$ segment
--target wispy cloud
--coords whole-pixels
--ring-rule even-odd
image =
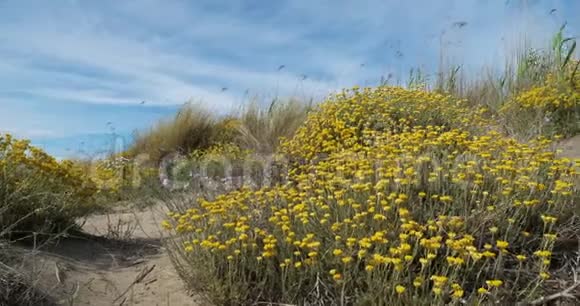
[[[469,68],[501,61],[510,42],[521,39],[521,33],[529,33],[531,43],[539,46],[567,19],[570,34],[579,34],[580,22],[575,16],[580,9],[580,2],[563,0],[529,1],[514,0],[500,1],[465,0],[434,1],[380,0],[356,1],[247,1],[125,0],[40,2],[29,0],[6,0],[0,2],[0,126],[34,138],[44,130],[63,136],[84,133],[107,132],[106,121],[119,121],[118,129],[126,131],[146,126],[188,99],[200,100],[217,112],[224,112],[240,104],[245,93],[269,95],[302,95],[319,97],[333,90],[356,84],[371,84],[390,74],[402,80],[410,67],[422,66],[431,72],[437,67],[441,50],[452,60]],[[464,26],[455,26],[456,22],[465,22]],[[553,7],[557,13],[548,14]]]
[[[38,129],[28,128],[24,129],[18,128],[12,128],[8,126],[1,129],[0,128],[0,133],[10,133],[20,138],[44,138],[53,136],[57,136],[58,134],[53,131],[45,129]]]

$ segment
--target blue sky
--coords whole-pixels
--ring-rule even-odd
[[[0,130],[28,138],[51,153],[61,157],[73,154],[81,149],[95,152],[97,146],[110,140],[113,132],[129,139],[133,130],[146,128],[160,118],[171,115],[186,100],[200,101],[216,113],[226,113],[242,104],[248,95],[273,96],[321,97],[344,86],[374,84],[391,73],[394,79],[403,79],[409,68],[420,66],[433,72],[439,63],[441,46],[447,59],[470,69],[487,65],[501,65],[507,51],[513,50],[525,34],[533,46],[543,46],[564,21],[568,21],[567,34],[580,36],[580,1],[572,0],[456,0],[452,1],[372,0],[343,1],[339,0],[243,1],[195,0],[106,0],[96,1],[66,0],[56,1],[0,0]],[[467,25],[459,27],[452,24],[465,21]]]

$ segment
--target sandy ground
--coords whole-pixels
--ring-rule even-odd
[[[119,212],[108,215],[96,215],[89,218],[82,228],[88,235],[81,237],[68,237],[55,244],[43,246],[39,252],[33,253],[23,251],[24,265],[30,267],[29,273],[41,275],[38,286],[51,295],[59,299],[59,305],[167,305],[176,306],[205,305],[194,295],[188,294],[181,280],[174,269],[170,259],[160,242],[163,234],[159,227],[160,222],[164,215],[163,210],[157,206],[144,211],[132,212]],[[118,234],[116,238],[111,233]]]
[[[576,135],[576,136],[565,140],[561,142],[557,147],[563,151],[559,155],[563,157],[574,158],[580,158],[580,135]]]

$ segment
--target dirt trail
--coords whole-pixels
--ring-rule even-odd
[[[577,135],[573,137],[565,140],[561,142],[557,147],[563,151],[559,155],[563,157],[574,158],[580,158],[580,135]]]
[[[182,306],[204,305],[196,297],[187,293],[168,256],[161,243],[163,235],[159,225],[164,215],[163,210],[157,206],[144,211],[132,212],[118,212],[107,215],[96,215],[89,218],[82,228],[88,235],[81,237],[68,237],[53,245],[43,247],[41,252],[34,254],[27,254],[23,251],[25,265],[34,268],[29,272],[41,275],[38,287],[58,298],[61,305],[141,305],[152,306],[161,305]],[[111,233],[117,234],[117,239],[111,237]]]

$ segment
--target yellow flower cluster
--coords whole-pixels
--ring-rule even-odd
[[[239,160],[244,158],[250,154],[250,151],[243,149],[236,145],[229,142],[220,142],[214,144],[206,149],[200,150],[196,150],[190,153],[189,157],[194,160],[209,159],[213,159],[226,158],[230,160]]]
[[[83,169],[71,161],[58,161],[38,148],[31,146],[29,141],[15,139],[9,134],[0,135],[0,186],[1,190],[0,197],[3,202],[7,204],[2,216],[4,222],[9,225],[23,217],[30,216],[18,224],[27,226],[37,221],[44,222],[43,218],[59,220],[74,218],[83,214],[96,191],[94,184],[86,177]]]
[[[14,171],[12,174],[16,174],[21,171],[30,171],[36,175],[40,175],[50,177],[71,188],[74,188],[79,195],[90,196],[94,190],[90,186],[86,186],[87,181],[81,168],[77,167],[72,161],[67,160],[59,162],[54,158],[40,149],[30,145],[30,141],[14,139],[10,134],[0,135],[0,167],[9,168]]]
[[[549,135],[572,136],[580,132],[580,73],[565,70],[557,73],[548,74],[545,81],[523,91],[516,92],[500,109],[500,113],[504,119],[505,127],[513,133],[526,137],[537,135]],[[572,67],[578,67],[575,63]]]
[[[90,176],[96,184],[100,190],[107,190],[113,192],[117,192],[121,187],[123,183],[122,174],[124,168],[123,165],[116,164],[106,161],[98,161],[94,168],[94,174]]]
[[[369,146],[375,137],[380,134],[396,133],[409,130],[412,126],[437,126],[449,129],[454,128],[470,131],[481,129],[490,125],[483,115],[487,112],[485,108],[471,109],[465,100],[457,99],[447,95],[419,90],[407,90],[400,87],[387,87],[383,87],[346,90],[334,96],[329,98],[329,103],[323,103],[318,111],[312,113],[303,127],[298,130],[295,137],[283,144],[282,151],[292,157],[303,158],[309,160],[313,159],[318,155],[331,153],[346,150],[357,152]]]
[[[568,82],[559,81],[554,75],[548,75],[547,79],[544,85],[534,87],[522,93],[515,98],[515,102],[526,108],[531,108],[548,110],[571,109],[580,106],[580,87],[571,86]]]
[[[573,205],[577,189],[573,182],[579,177],[571,160],[558,159],[547,149],[549,142],[543,139],[524,145],[493,131],[484,131],[485,120],[481,110],[468,110],[461,101],[437,94],[386,87],[374,89],[353,89],[324,102],[318,112],[313,113],[295,137],[284,144],[283,149],[289,155],[306,160],[291,171],[287,184],[254,191],[244,189],[209,200],[200,198],[191,209],[170,213],[163,226],[180,234],[191,260],[205,259],[204,265],[222,282],[248,283],[248,299],[269,293],[267,300],[277,299],[290,303],[307,302],[308,293],[321,281],[335,301],[346,298],[372,302],[401,301],[411,303],[418,297],[440,302],[446,297],[480,300],[504,290],[505,267],[536,274],[538,279],[545,279],[554,240],[548,235],[556,235],[555,226],[559,214]],[[520,283],[511,283],[508,293],[531,290],[527,278],[518,278]],[[545,220],[538,227],[535,219]]]

